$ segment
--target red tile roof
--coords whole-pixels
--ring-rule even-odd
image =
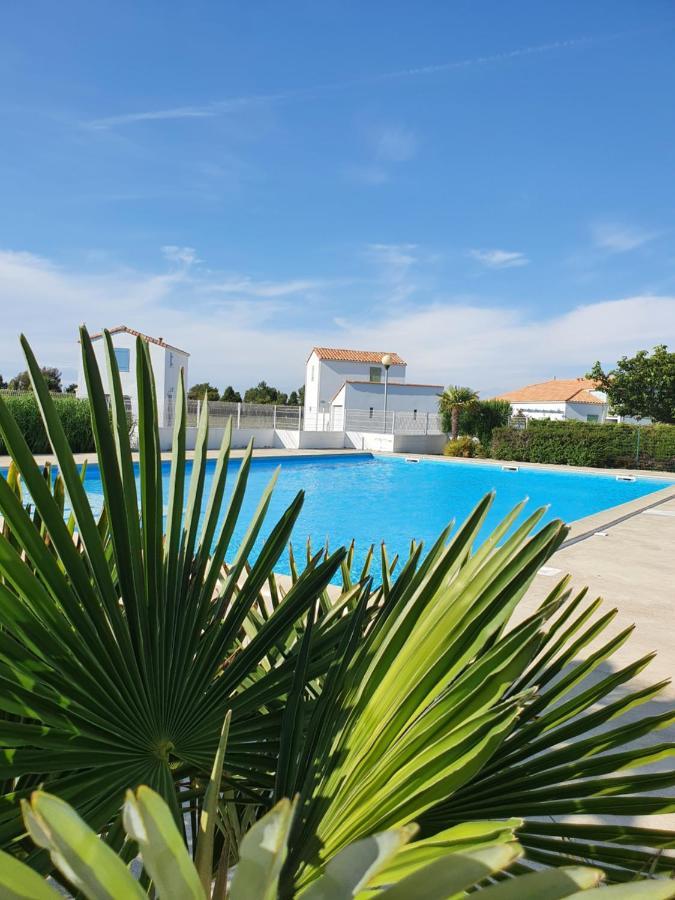
[[[314,347],[312,352],[317,354],[320,359],[336,361],[371,363],[381,363],[382,358],[388,351],[370,351],[343,349],[322,347]],[[389,352],[393,365],[407,365],[403,359],[396,353]]]
[[[606,401],[594,395],[591,391],[599,389],[598,383],[592,380],[583,378],[575,379],[555,379],[545,382],[531,385],[499,395],[497,399],[501,399],[516,403],[543,402],[547,403],[556,402],[574,402],[604,405]]]
[[[172,349],[189,356],[188,352],[168,343],[164,341],[162,337],[156,338],[137,331],[124,325],[120,325],[109,329],[110,334],[123,333],[128,333],[136,337],[140,337],[144,341],[155,344],[164,348]],[[91,340],[99,339],[103,337],[103,332],[90,335]]]

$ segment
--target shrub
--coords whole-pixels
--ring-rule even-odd
[[[522,430],[506,427],[494,429],[490,450],[494,458],[530,462],[612,468],[635,467],[638,454],[638,436],[639,440],[639,467],[649,469],[675,470],[675,426],[659,425],[638,427],[624,424],[600,424],[568,421],[530,420],[526,429]]]
[[[472,458],[483,455],[480,443],[472,438],[464,436],[447,442],[443,450],[443,454],[447,456],[455,457]]]
[[[507,425],[511,414],[511,405],[508,401],[494,399],[477,402],[462,409],[459,415],[459,430],[460,434],[478,438],[482,445],[486,448],[490,446],[493,429]]]
[[[94,450],[94,440],[92,428],[89,401],[67,395],[62,397],[54,396],[55,407],[64,429],[66,438],[73,452],[88,452]],[[18,425],[32,453],[51,453],[51,448],[34,394],[30,392],[26,392],[19,396],[7,396],[3,398],[6,407]],[[0,436],[0,455],[8,452]]]

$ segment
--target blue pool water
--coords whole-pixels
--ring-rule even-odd
[[[423,540],[428,547],[450,520],[462,521],[486,492],[496,489],[496,498],[483,530],[484,537],[518,501],[529,496],[528,510],[550,504],[544,522],[557,517],[569,522],[659,490],[675,481],[640,476],[635,482],[618,482],[615,475],[587,474],[522,467],[518,472],[506,472],[496,465],[470,465],[440,460],[424,460],[414,464],[401,459],[366,455],[345,456],[297,457],[253,459],[240,522],[232,547],[237,547],[264,489],[278,465],[282,465],[264,530],[266,535],[300,489],[306,492],[305,502],[292,536],[296,555],[303,554],[307,537],[311,538],[313,547],[318,550],[327,540],[332,549],[356,540],[355,569],[357,573],[371,543],[385,541],[390,557],[397,553],[406,558],[411,539]],[[102,496],[98,470],[94,465],[88,469],[85,485],[94,507],[100,507]],[[234,460],[229,469],[227,496],[231,491],[240,462]],[[208,463],[206,496],[209,490],[215,462]],[[165,505],[168,493],[169,464],[165,462]],[[289,571],[285,554],[278,566],[279,571]]]

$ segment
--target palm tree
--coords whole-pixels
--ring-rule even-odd
[[[449,387],[440,395],[439,406],[440,413],[449,413],[451,417],[451,439],[454,440],[458,437],[459,415],[461,410],[470,406],[478,402],[478,393],[469,387],[455,385]]]

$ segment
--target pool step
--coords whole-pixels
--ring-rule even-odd
[[[502,465],[500,470],[507,472],[516,472],[520,471],[518,466],[508,465]]]
[[[623,482],[636,482],[636,477],[632,475],[616,475],[616,481]]]

